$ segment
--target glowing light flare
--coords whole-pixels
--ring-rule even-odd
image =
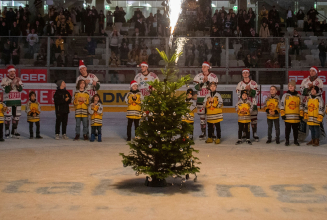
[[[177,46],[176,51],[177,55],[178,54],[183,51],[184,47],[184,46],[189,39],[188,39],[185,37],[180,37],[176,39],[176,48]],[[177,57],[175,63],[177,63],[179,58],[180,57]]]
[[[169,46],[170,48],[172,47],[173,33],[177,24],[178,19],[182,10],[181,5],[182,7],[182,1],[184,0],[169,0],[168,3],[169,8],[169,12],[170,26],[170,30],[171,34],[169,42]]]

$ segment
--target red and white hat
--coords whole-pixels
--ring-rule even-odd
[[[84,68],[82,67],[86,67],[83,60],[79,60],[79,69]]]
[[[311,70],[313,70],[317,73],[321,71],[315,66],[312,66],[310,69]]]
[[[204,61],[202,65],[203,66],[208,66],[210,68],[211,67],[209,62],[205,61]]]
[[[146,62],[142,62],[140,65],[140,66],[144,66],[148,67],[148,64]]]
[[[134,85],[138,85],[138,84],[134,79],[132,82],[131,80],[130,87],[132,87]]]
[[[9,65],[8,67],[7,65],[7,69],[8,73],[11,71],[15,70],[15,67],[13,65]]]
[[[245,71],[250,72],[250,70],[248,69],[243,69],[242,72],[243,74]]]

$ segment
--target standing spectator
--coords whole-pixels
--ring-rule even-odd
[[[90,12],[89,10],[89,12],[86,18],[85,19],[85,30],[88,36],[93,36],[94,34],[94,17],[91,10]]]
[[[57,61],[57,67],[67,67],[68,63],[68,58],[66,54],[65,56],[65,52],[63,49],[59,55],[58,54]]]
[[[38,36],[42,36],[43,34],[43,28],[40,24],[39,21],[36,21],[35,26],[36,27],[34,27]]]
[[[11,50],[12,54],[11,54],[13,65],[18,65],[20,60],[20,47],[17,42],[13,41],[12,44]]]
[[[297,27],[299,28],[303,28],[305,14],[303,13],[302,9],[300,9],[297,14],[296,16],[297,20]]]
[[[57,31],[58,35],[64,36],[68,36],[68,33],[70,29],[68,24],[66,23],[65,19],[62,19],[59,23],[58,21]]]
[[[246,57],[243,61],[245,65],[245,67],[250,68],[251,68],[251,55],[249,54],[248,53]]]
[[[108,11],[106,17],[107,25],[108,27],[112,27],[113,25],[113,17],[115,16],[113,16],[111,11]]]
[[[123,21],[122,17],[122,13],[117,5],[114,12],[114,19],[115,27],[118,32],[120,32],[120,30],[122,26]]]
[[[307,12],[308,20],[311,19],[313,21],[315,21],[316,17],[318,14],[318,12],[314,9],[313,5],[310,10]]]
[[[292,53],[298,55],[299,55],[299,51],[301,44],[301,37],[298,33],[296,29],[295,31],[294,29],[293,38],[290,39],[290,44],[292,48]]]
[[[36,19],[36,21],[38,21],[41,27],[44,27],[45,26],[45,22],[44,19],[40,13],[38,13],[38,15]]]
[[[293,17],[294,13],[291,9],[291,8],[290,6],[286,12],[286,23],[287,27],[291,27],[295,26],[293,24]]]
[[[248,13],[248,15],[250,19],[250,26],[253,28],[255,28],[255,23],[256,15],[253,11],[252,8],[249,8]]]
[[[262,5],[262,10],[260,12],[260,16],[259,17],[261,21],[261,23],[266,22],[267,24],[268,20],[268,12],[265,7],[266,6]]]
[[[243,27],[242,32],[244,37],[251,37],[251,33],[250,30],[251,28],[250,19],[248,15],[246,15],[243,25]]]
[[[4,61],[4,63],[5,65],[10,64],[11,54],[11,43],[9,39],[8,38],[6,44],[5,42],[3,46],[1,44],[2,49],[3,47],[2,51],[2,58]]]
[[[198,64],[201,65],[203,65],[201,64],[205,61],[207,61],[207,56],[209,53],[207,44],[205,44],[203,40],[200,40],[200,44],[198,45],[197,49],[199,53],[198,54]]]
[[[279,13],[276,9],[274,5],[273,8],[269,11],[268,18],[269,20],[272,19],[274,23],[280,22],[280,18]]]
[[[324,68],[325,67],[326,55],[327,48],[326,47],[324,40],[322,40],[318,47],[319,51],[319,57],[321,64],[322,68]]]
[[[159,54],[158,53],[155,49],[151,49],[151,54],[150,54],[148,59],[149,65],[154,66],[159,66],[160,59],[161,59]]]
[[[0,36],[2,37],[6,36],[5,37],[9,36],[9,31],[8,26],[7,26],[5,21],[2,21],[0,28]]]
[[[184,48],[185,54],[185,66],[193,66],[194,61],[195,57],[195,46],[192,41],[191,39],[185,46],[185,50]]]
[[[12,29],[11,28],[16,16],[14,10],[13,12],[13,8],[10,8],[9,11],[6,12],[6,21],[8,29]]]
[[[326,20],[324,20],[320,26],[321,33],[322,32],[327,32],[327,27]]]
[[[116,31],[118,30],[115,30],[111,33],[110,38],[110,47],[111,51],[115,53],[116,54],[118,54],[119,36],[121,35]]]
[[[71,19],[71,21],[73,24],[75,26],[77,22],[76,19],[77,13],[74,7],[73,9],[72,7],[70,15]]]
[[[313,23],[313,20],[312,19],[308,19],[308,22],[305,24],[304,31],[309,32],[314,32],[315,31],[314,28],[315,27]]]
[[[111,55],[109,59],[109,66],[114,67],[118,67],[120,64],[119,60],[116,55],[115,52],[113,52],[112,50]]]
[[[260,28],[259,37],[265,38],[270,37],[270,34],[268,26],[266,23],[267,22],[263,22]],[[269,44],[268,39],[262,39],[262,51],[267,52],[269,51]]]
[[[284,40],[284,38],[281,38],[279,43],[278,43],[276,48],[276,52],[278,55],[278,61],[282,69],[283,67],[284,69],[285,63],[285,54],[286,46]]]
[[[32,58],[33,58],[35,51],[36,53],[36,48],[38,41],[39,41],[38,36],[35,32],[35,30],[33,27],[30,34],[29,33],[26,40],[29,44],[29,48],[28,53],[31,59]]]
[[[102,10],[100,10],[100,13],[98,17],[99,29],[99,33],[101,33],[101,30],[104,29],[104,25],[105,15],[104,15]]]
[[[140,18],[136,21],[135,25],[136,26],[134,27],[139,29],[140,36],[145,36],[145,32],[146,30],[145,26],[143,22],[143,20],[144,19]]]
[[[128,46],[125,41],[120,48],[120,57],[121,65],[126,65],[128,61],[128,58],[129,48]]]
[[[57,30],[56,26],[55,26],[53,21],[50,21],[50,23],[47,27],[47,35],[50,36],[55,36]]]
[[[210,60],[210,62],[212,66],[216,66],[220,67],[221,65],[221,52],[222,52],[220,40],[221,39],[218,38],[214,39],[212,49],[212,56]]]
[[[279,23],[275,23],[275,26],[273,30],[273,37],[281,37],[282,36],[281,29],[279,26]]]
[[[78,56],[76,51],[74,54],[74,56],[72,60],[72,66],[75,67],[79,67],[79,62],[80,58]]]

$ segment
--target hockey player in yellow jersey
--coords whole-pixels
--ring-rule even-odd
[[[276,144],[280,144],[280,127],[279,120],[280,106],[279,108],[280,103],[280,99],[278,95],[277,94],[277,87],[271,85],[270,90],[270,95],[266,98],[264,106],[264,110],[265,110],[267,114],[268,134],[268,139],[266,143],[271,143],[272,139],[272,128],[274,124],[275,126],[276,140]]]
[[[80,136],[80,125],[82,121],[83,127],[83,137],[85,141],[89,139],[87,134],[88,132],[88,109],[90,98],[88,97],[90,97],[88,93],[85,89],[85,82],[84,80],[80,80],[77,85],[76,87],[76,91],[74,95],[74,99],[73,103],[75,108],[75,110],[76,128],[75,129],[76,135],[74,139],[74,141],[79,140]]]
[[[285,121],[285,140],[286,138],[285,146],[289,146],[289,138],[291,130],[292,128],[293,130],[294,142],[295,145],[299,146],[298,137],[299,124],[300,122],[303,118],[303,106],[302,102],[301,97],[297,91],[294,89],[296,89],[296,85],[295,81],[292,80],[292,81],[288,83],[288,90],[283,96],[281,102],[281,106],[280,111],[282,119]]]
[[[186,93],[186,99],[185,101],[189,103],[189,107],[188,107],[190,111],[189,115],[186,115],[185,119],[181,120],[184,122],[191,124],[193,127],[193,131],[194,129],[194,115],[197,109],[196,102],[197,101],[193,99],[193,89],[188,89]],[[192,130],[191,138],[193,141],[193,132]]]
[[[128,118],[127,133],[127,141],[131,141],[131,130],[133,122],[134,122],[135,130],[135,132],[138,127],[141,116],[141,101],[143,97],[141,93],[138,89],[138,85],[136,81],[134,79],[130,84],[131,89],[129,93],[127,93],[125,100],[126,104],[128,104],[126,117]]]
[[[242,90],[240,94],[240,98],[235,108],[238,115],[238,127],[239,125],[238,134],[238,140],[235,145],[242,144],[242,133],[245,132],[246,136],[246,143],[252,146],[252,142],[250,140],[250,127],[251,117],[251,113],[253,109],[253,104],[248,99],[248,91],[246,90]]]
[[[215,144],[219,144],[220,143],[221,135],[221,131],[220,122],[223,121],[223,116],[222,112],[223,102],[221,95],[216,91],[217,86],[216,82],[210,82],[209,87],[209,92],[205,97],[203,104],[205,106],[206,110],[206,115],[208,126],[208,138],[205,143],[212,143],[214,138],[216,138],[215,143]],[[216,129],[217,135],[217,139],[214,134],[214,126]]]
[[[40,105],[36,100],[36,93],[33,91],[32,90],[29,94],[29,100],[27,104],[26,105],[27,120],[29,123],[30,140],[31,139],[33,139],[33,123],[35,123],[36,127],[36,139],[42,139],[42,137],[40,135],[40,115],[41,109]]]
[[[3,136],[4,118],[4,113],[7,109],[5,104],[2,101],[2,97],[0,94],[0,142],[3,142],[4,141]]]
[[[311,141],[306,144],[309,145],[313,145],[314,147],[319,146],[319,139],[320,125],[323,121],[323,119],[325,112],[325,108],[323,98],[319,95],[320,89],[318,86],[312,86],[308,88],[310,92],[305,104],[304,109],[304,120],[306,120],[308,125],[311,132]]]

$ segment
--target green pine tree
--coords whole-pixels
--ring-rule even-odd
[[[129,144],[131,150],[129,154],[119,153],[123,158],[122,162],[125,167],[130,166],[136,171],[136,175],[143,174],[149,175],[146,181],[147,185],[154,186],[160,186],[165,185],[165,178],[172,176],[181,177],[188,174],[196,174],[201,169],[196,165],[200,163],[193,153],[199,153],[191,146],[194,145],[192,138],[193,125],[187,123],[181,120],[188,118],[190,112],[188,107],[190,103],[186,103],[186,95],[184,91],[182,94],[175,92],[190,80],[190,76],[188,75],[177,80],[176,74],[178,71],[175,67],[175,60],[183,53],[177,54],[175,52],[169,60],[164,51],[157,50],[166,64],[165,69],[160,69],[166,79],[162,82],[156,81],[149,83],[152,87],[152,91],[150,95],[144,98],[142,105],[143,115],[140,125],[136,131],[136,137],[134,141]]]

